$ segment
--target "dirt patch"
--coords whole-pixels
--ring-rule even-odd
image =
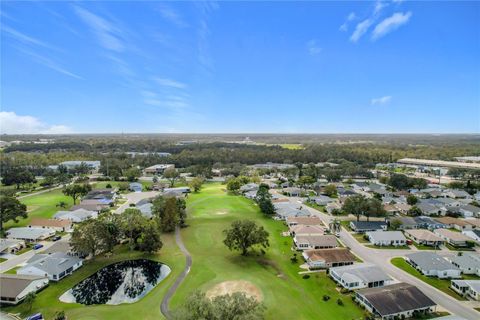
[[[27,206],[27,212],[30,212],[35,210],[39,208],[39,206]]]
[[[263,298],[260,289],[250,282],[242,280],[236,281],[225,281],[218,284],[213,287],[206,292],[206,297],[211,298],[222,295],[235,293],[236,292],[243,292],[247,297],[252,297],[258,301],[262,301]]]
[[[217,211],[216,214],[219,215],[224,215],[228,213],[225,211]]]

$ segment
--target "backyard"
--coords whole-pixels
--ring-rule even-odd
[[[171,307],[178,307],[195,288],[207,291],[221,282],[241,280],[249,282],[259,289],[266,308],[266,318],[271,319],[277,318],[280,313],[284,319],[359,319],[365,314],[352,301],[350,295],[340,294],[336,289],[334,282],[322,272],[312,273],[308,279],[303,279],[300,274],[301,254],[297,254],[299,262],[292,263],[291,238],[280,236],[286,228],[283,223],[263,216],[252,201],[240,196],[227,195],[220,184],[207,184],[199,194],[191,194],[187,202],[189,214],[189,228],[183,229],[182,234],[185,244],[193,257],[193,266],[188,276],[173,298]],[[228,228],[231,222],[239,219],[250,219],[263,226],[270,234],[270,246],[264,255],[257,252],[244,257],[237,252],[230,252],[223,243],[223,230]],[[322,298],[326,294],[332,298],[325,303]],[[343,307],[337,304],[338,297],[344,302]]]

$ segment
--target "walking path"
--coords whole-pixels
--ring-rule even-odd
[[[181,237],[180,229],[177,225],[175,232],[175,237],[176,243],[186,258],[186,264],[184,269],[175,281],[173,285],[169,289],[163,298],[160,307],[161,312],[167,319],[171,319],[171,313],[169,309],[169,305],[171,298],[174,294],[189,272],[192,264],[192,258],[190,254],[186,248]]]

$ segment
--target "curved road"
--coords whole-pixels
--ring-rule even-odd
[[[186,248],[181,237],[180,229],[177,225],[175,232],[175,236],[176,242],[182,252],[186,258],[186,264],[184,269],[164,296],[160,306],[161,313],[168,319],[170,319],[171,315],[170,311],[168,307],[171,298],[185,278],[189,272],[192,264],[192,258],[190,254]]]

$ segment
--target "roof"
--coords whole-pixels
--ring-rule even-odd
[[[372,232],[367,232],[367,235],[375,240],[380,241],[405,241],[406,239],[402,232],[398,231],[374,231]]]
[[[471,224],[467,222],[467,221],[452,217],[446,216],[445,217],[441,217],[433,219],[435,220],[446,225],[453,225],[464,226],[471,225]]]
[[[15,298],[24,290],[34,281],[43,279],[48,280],[46,277],[39,276],[21,275],[5,274],[1,273],[0,276],[0,293],[1,297]]]
[[[321,225],[322,223],[321,219],[319,217],[315,216],[310,216],[312,217],[288,217],[286,218],[287,224],[293,223],[307,225]]]
[[[315,261],[324,261],[327,263],[344,262],[355,261],[355,256],[351,253],[349,249],[345,248],[335,248],[331,249],[319,249],[307,250],[304,252],[310,260]]]
[[[289,228],[292,233],[299,234],[318,234],[323,235],[326,229],[318,225],[296,225]]]
[[[422,159],[408,158],[398,159],[397,162],[407,164],[422,165],[432,166],[445,167],[468,168],[473,169],[480,169],[480,164],[450,161],[434,160]]]
[[[55,230],[49,228],[29,227],[18,227],[14,228],[11,228],[7,231],[8,237],[12,238],[23,239],[32,239],[34,240],[42,237],[47,235],[55,233]]]
[[[359,282],[368,283],[378,281],[388,281],[393,280],[383,270],[372,264],[363,263],[357,264],[337,267],[331,268],[330,272],[334,271],[338,275],[347,282]]]
[[[457,270],[459,269],[442,257],[435,253],[426,251],[424,252],[419,252],[408,254],[405,256],[423,270],[436,270],[440,271],[451,270]]]
[[[452,280],[452,283],[454,283],[461,287],[467,287],[467,286],[473,289],[474,291],[479,292],[480,292],[480,280]]]
[[[58,274],[65,271],[70,268],[79,263],[81,259],[67,254],[62,252],[57,252],[50,254],[36,254],[31,258],[27,261],[27,265],[16,272],[29,267],[34,267],[43,271],[48,274]]]
[[[446,238],[450,240],[457,241],[470,241],[471,239],[463,234],[459,232],[452,231],[447,229],[436,229],[434,232],[442,237]]]
[[[55,219],[65,219],[72,220],[73,218],[77,218],[81,220],[89,218],[97,213],[93,210],[86,210],[82,208],[80,208],[73,211],[58,211],[54,216]]]
[[[71,226],[71,221],[67,220],[46,219],[42,218],[32,218],[31,222],[30,223],[31,226],[43,226],[50,227],[65,228]]]
[[[476,206],[469,204],[465,204],[467,205],[463,205],[459,207],[459,209],[472,212],[475,213],[480,213],[480,208]]]
[[[58,252],[69,253],[71,252],[71,247],[68,241],[55,241],[51,246],[46,249],[42,251],[42,254],[50,254]]]
[[[478,268],[480,268],[480,255],[479,255],[475,253],[469,253],[465,252],[460,256],[458,255],[450,258],[450,262],[454,263],[462,268],[468,268],[476,270]]]
[[[21,240],[11,239],[2,239],[4,238],[0,239],[0,252],[2,252],[6,249],[12,246],[15,246],[19,244],[23,243],[25,242]]]
[[[381,229],[382,227],[387,225],[387,223],[383,221],[351,221],[351,222],[355,227],[355,229],[361,229],[359,230],[366,229]]]
[[[335,236],[333,235],[298,235],[300,236],[295,236],[296,241],[300,243],[310,243],[308,244],[314,247],[336,247],[337,245],[337,240]]]
[[[367,299],[369,303],[373,306],[378,313],[382,316],[390,315],[412,310],[421,309],[431,307],[436,305],[433,301],[424,294],[415,286],[405,283],[399,283],[382,287],[361,289],[356,293]]]
[[[422,240],[430,242],[435,241],[443,241],[443,240],[432,232],[428,230],[422,229],[408,229],[404,231],[408,234],[409,234],[419,240]]]
[[[397,220],[401,221],[403,226],[416,226],[418,223],[412,217],[404,216],[401,216],[397,217],[392,217],[390,220],[390,224],[393,220]]]

